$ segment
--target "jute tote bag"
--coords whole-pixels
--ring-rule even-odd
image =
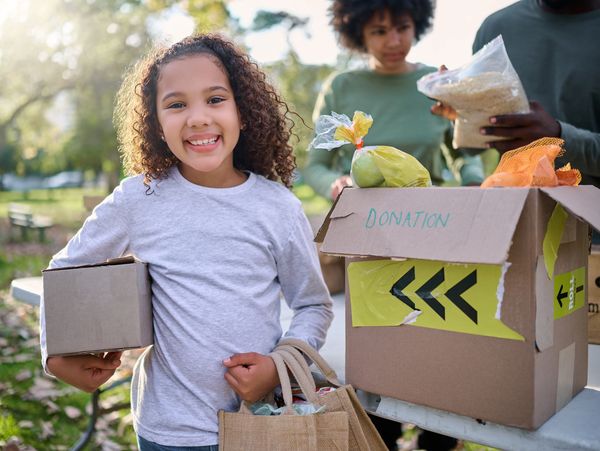
[[[314,396],[306,397],[314,404],[325,406],[328,412],[347,412],[349,421],[349,451],[387,451],[387,447],[360,403],[352,386],[348,385],[342,385],[338,379],[336,373],[317,351],[305,342],[299,339],[287,338],[280,341],[275,351],[283,356],[298,382],[306,379],[298,376],[297,372],[308,374],[306,378],[312,383],[310,387],[304,387],[302,391],[311,392]],[[329,386],[335,388],[335,390],[319,396],[315,395],[315,382],[304,356],[308,357],[327,380]],[[297,365],[289,365],[292,358]]]
[[[275,363],[279,376],[286,409],[282,415],[269,416],[255,415],[251,412],[246,403],[242,402],[239,412],[219,411],[219,451],[263,451],[347,451],[349,442],[349,429],[348,414],[342,411],[330,412],[326,410],[320,413],[305,415],[299,415],[292,409],[292,395],[290,381],[286,365],[278,352],[274,351],[271,355]],[[306,386],[306,380],[301,385]]]

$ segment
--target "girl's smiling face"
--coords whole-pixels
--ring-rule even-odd
[[[194,183],[210,187],[228,187],[238,185],[245,180],[245,175],[233,167],[233,151],[239,139],[241,123],[233,92],[228,78],[215,56],[207,54],[198,54],[171,61],[161,68],[157,86],[157,114],[162,133],[171,152],[178,158],[180,171],[185,178]]]
[[[365,25],[363,31],[363,41],[367,51],[371,59],[371,67],[377,72],[385,74],[394,74],[408,71],[408,64],[406,58],[412,46],[415,36],[415,25],[411,16],[407,13],[402,14],[395,18],[393,18],[388,10],[375,13]]]

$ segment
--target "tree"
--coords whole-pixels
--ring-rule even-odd
[[[109,177],[109,189],[113,188],[118,182],[120,174],[120,156],[118,152],[116,134],[112,121],[115,97],[126,69],[145,52],[151,44],[151,39],[146,27],[146,21],[151,11],[141,2],[97,0],[93,2],[78,2],[72,12],[74,20],[74,32],[78,39],[78,51],[79,55],[75,69],[77,74],[71,96],[71,101],[76,113],[70,136],[63,150],[65,164],[69,167],[92,170],[97,174],[105,171]]]
[[[49,104],[56,94],[72,87],[72,81],[65,71],[65,62],[68,57],[68,53],[59,32],[61,23],[54,13],[54,6],[52,1],[35,4],[31,1],[12,2],[11,0],[0,0],[0,82],[0,152],[4,154],[10,152],[13,157],[0,159],[0,174],[13,170],[19,159],[15,151],[29,143],[23,143],[24,136],[17,124],[19,119],[36,104]],[[38,113],[37,120],[41,119]]]
[[[286,31],[288,50],[286,57],[281,61],[265,66],[277,86],[282,96],[292,109],[300,117],[295,122],[294,129],[297,139],[293,144],[299,167],[303,167],[306,159],[306,152],[312,136],[312,111],[321,86],[326,77],[333,71],[333,67],[326,65],[306,65],[301,62],[291,43],[290,37],[292,32],[302,30],[307,34],[306,27],[308,19],[295,16],[285,11],[271,11],[259,10],[255,16],[251,27],[251,31],[260,32],[278,26],[283,27]]]

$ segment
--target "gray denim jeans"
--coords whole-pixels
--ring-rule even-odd
[[[138,435],[138,447],[140,451],[218,451],[218,445],[198,446],[173,446],[161,445],[154,442],[149,441]]]

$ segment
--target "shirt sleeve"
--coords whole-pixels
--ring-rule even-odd
[[[338,150],[314,149],[308,149],[308,161],[303,171],[304,179],[308,185],[312,187],[318,194],[328,199],[331,197],[331,186],[335,180],[344,174],[339,170],[334,169],[334,160]],[[317,99],[313,113],[313,124],[319,116],[325,114],[330,115],[332,111],[336,111],[335,103],[336,91],[334,87],[334,79],[330,79],[324,85]]]
[[[120,186],[100,204],[94,210],[77,233],[60,252],[54,255],[49,264],[48,269],[97,263],[105,260],[123,255],[128,248],[129,240],[126,225],[126,214],[127,210],[122,204],[122,192]],[[43,294],[40,300],[40,346],[43,366],[46,373],[51,374],[47,367],[47,351],[45,321],[45,304]]]
[[[587,175],[595,177],[600,177],[600,133],[595,133],[591,131],[579,128],[564,122],[559,121],[561,128],[561,137],[565,142],[564,146],[566,151],[563,157],[559,157],[557,166],[561,166],[569,162],[573,168],[580,170],[583,176]]]
[[[293,312],[293,316],[289,329],[284,336],[301,339],[305,341],[317,350],[324,344],[327,331],[333,318],[332,301],[322,276],[315,243],[312,238],[312,231],[308,220],[299,206],[290,229],[289,237],[281,255],[277,260],[278,275],[285,301]]]

